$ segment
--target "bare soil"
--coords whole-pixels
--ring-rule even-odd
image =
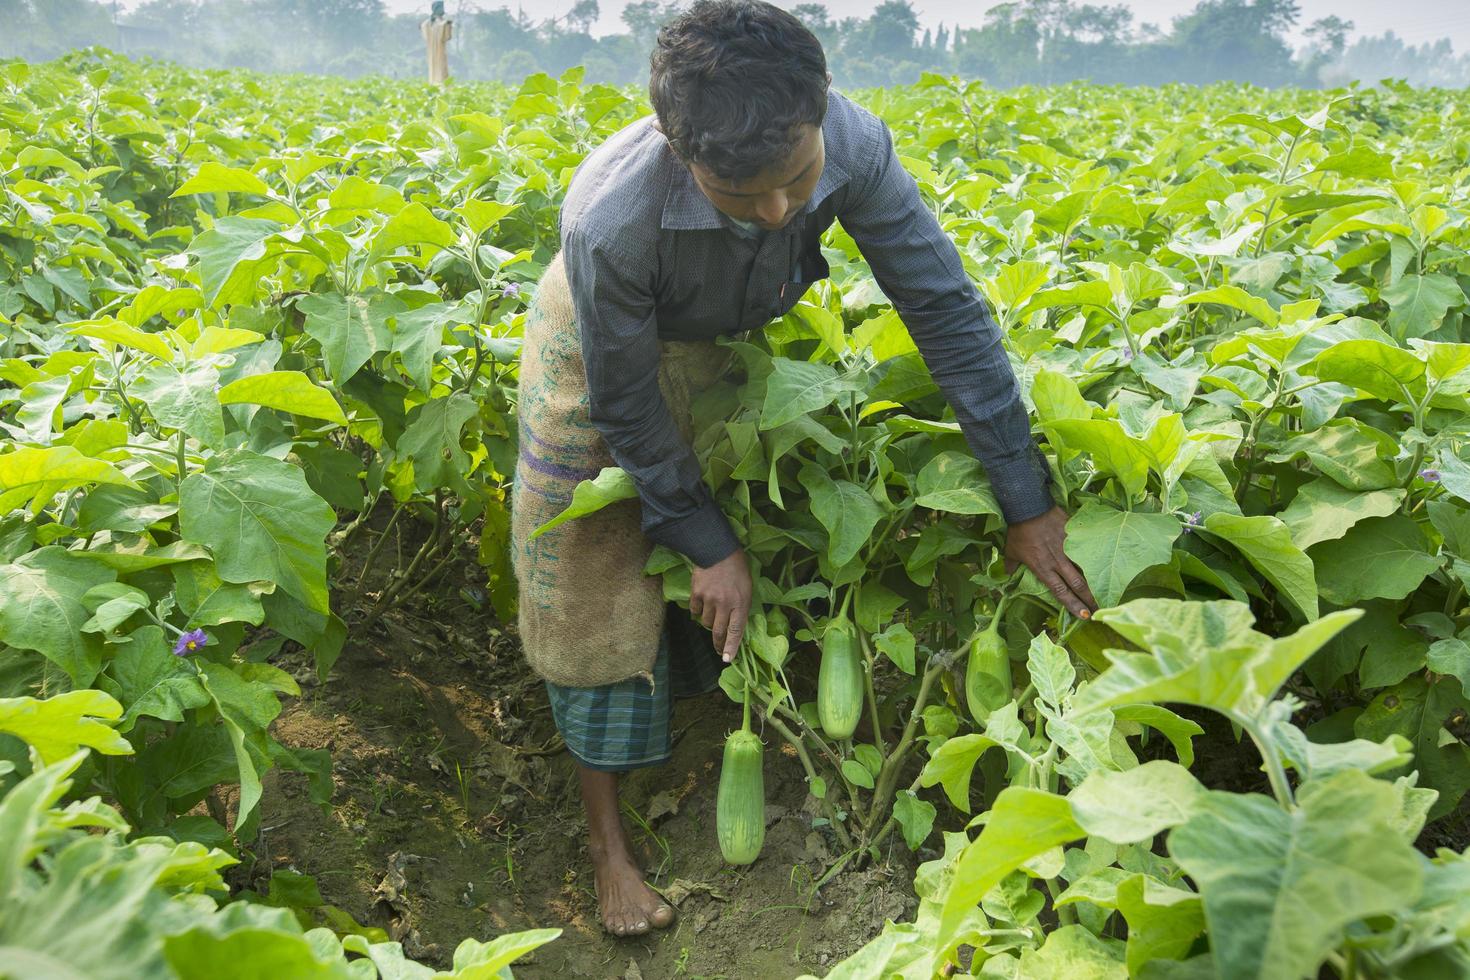
[[[714,834],[715,795],[724,736],[739,724],[739,710],[720,692],[680,702],[674,719],[678,739],[672,763],[624,778],[625,824],[647,859],[648,880],[676,905],[679,918],[671,928],[633,939],[613,939],[601,929],[574,766],[555,734],[543,686],[525,667],[516,639],[473,601],[484,574],[468,560],[372,629],[355,630],[326,684],[316,685],[308,656],[285,657],[303,689],[275,722],[275,736],[287,746],[329,749],[334,759],[334,793],[327,813],[310,800],[303,775],[273,770],[266,780],[256,864],[241,870],[247,885],[263,890],[272,870],[314,875],[324,900],[366,925],[381,926],[424,962],[444,968],[463,937],[488,940],[507,931],[560,926],[563,936],[513,968],[519,978],[776,978],[820,973],[913,909],[911,857],[901,842],[891,846],[887,861],[858,871],[843,870],[815,888],[839,858],[828,837],[812,829],[800,767],[770,734],[765,767],[768,830],[763,854],[752,867],[736,870],[722,864]]]

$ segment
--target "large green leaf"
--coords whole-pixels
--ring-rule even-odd
[[[1376,517],[1386,517],[1398,509],[1407,493],[1400,489],[1360,492],[1348,489],[1329,479],[1318,479],[1304,485],[1279,517],[1286,524],[1297,547],[1305,550],[1320,542],[1342,538],[1357,522]]]
[[[1465,293],[1454,279],[1447,275],[1437,274],[1405,274],[1379,295],[1391,307],[1387,325],[1398,338],[1424,337],[1437,330],[1449,310],[1466,303]]]
[[[1118,510],[1095,501],[1088,501],[1068,521],[1065,548],[1067,554],[1083,572],[1099,605],[1112,606],[1118,602],[1137,575],[1147,568],[1169,562],[1173,543],[1182,530],[1179,521],[1171,515]]]
[[[1313,562],[1293,541],[1289,528],[1277,517],[1261,515],[1247,517],[1215,512],[1206,518],[1204,528],[1233,546],[1281,592],[1281,596],[1308,619],[1315,619],[1318,614],[1318,593]]]
[[[616,502],[635,498],[638,494],[636,486],[627,472],[619,467],[605,467],[595,479],[581,481],[574,490],[572,500],[567,508],[546,523],[535,529],[531,537],[538,536],[568,521],[596,512]]]
[[[1422,880],[1421,858],[1393,827],[1400,804],[1395,788],[1353,769],[1301,786],[1296,809],[1287,812],[1266,796],[1209,793],[1192,819],[1169,836],[1169,851],[1194,881],[1202,894],[1215,966],[1221,977],[1291,980],[1313,975],[1349,925],[1372,916],[1392,914],[1410,906],[1419,898]]]
[[[1453,810],[1470,788],[1470,746],[1445,728],[1452,718],[1464,718],[1470,705],[1455,679],[1443,679],[1431,684],[1422,675],[1416,675],[1378,693],[1354,723],[1354,734],[1378,742],[1398,734],[1413,745],[1414,757],[1413,765],[1425,785],[1440,792],[1431,812],[1431,817],[1439,817]]]
[[[125,732],[132,729],[138,717],[145,715],[175,722],[184,720],[184,711],[209,703],[192,663],[174,655],[160,627],[148,626],[133,632],[130,642],[117,648],[102,684],[121,702],[124,709],[118,724],[118,729]]]
[[[1253,618],[1247,605],[1231,601],[1191,602],[1169,599],[1139,599],[1113,609],[1102,610],[1095,616],[1145,652],[1106,651],[1113,665],[1077,696],[1075,710],[1081,711],[1141,702],[1184,702],[1248,717],[1254,716],[1274,697],[1282,683],[1321,646],[1362,614],[1357,610],[1341,610],[1310,623],[1291,636],[1274,639],[1251,629]]]
[[[246,170],[229,166],[213,161],[206,161],[200,166],[199,170],[170,196],[174,198],[215,192],[233,192],[267,196],[270,188],[258,177]]]
[[[1162,760],[1154,760],[1124,771],[1094,770],[1068,797],[1077,823],[1092,837],[1099,837],[1117,844],[1131,844],[1150,840],[1158,833],[1186,822],[1196,810],[1206,790],[1184,766]]]
[[[1405,402],[1424,397],[1425,364],[1408,351],[1370,338],[1338,342],[1321,352],[1308,367],[1320,379],[1346,384],[1390,403]]]
[[[254,296],[263,272],[277,260],[266,240],[284,227],[275,221],[231,216],[218,219],[210,229],[194,237],[187,250],[198,258],[198,270],[206,302],[215,309],[230,304],[249,302]]]
[[[1064,926],[1048,933],[1040,949],[1024,951],[1014,974],[1015,980],[1053,980],[1064,977],[1068,980],[1126,980],[1130,975],[1117,941],[1096,936],[1085,927],[1073,924]]]
[[[1142,441],[1128,434],[1117,419],[1059,419],[1047,424],[1047,430],[1054,438],[1059,438],[1070,452],[1085,452],[1091,455],[1099,470],[1116,477],[1130,499],[1140,499],[1145,489],[1152,456]]]
[[[774,429],[799,417],[832,404],[840,395],[857,390],[856,384],[829,365],[777,357],[772,359],[772,371],[766,382],[766,393],[760,420],[760,430]]]
[[[388,320],[404,311],[403,301],[390,294],[344,296],[337,293],[322,293],[304,297],[296,304],[306,317],[304,331],[320,344],[324,361],[331,380],[339,388],[351,379],[375,354],[389,349],[393,339]]]
[[[155,420],[170,429],[181,430],[211,448],[220,446],[224,437],[224,422],[216,392],[219,381],[219,372],[213,365],[206,363],[191,364],[182,370],[165,363],[149,364],[131,387],[131,394],[147,405]]]
[[[398,451],[413,461],[415,485],[421,490],[430,491],[440,487],[466,488],[466,479],[471,469],[469,456],[461,444],[461,434],[466,422],[478,413],[479,408],[475,400],[463,392],[455,392],[447,397],[431,399],[410,413],[407,427],[398,442]]]
[[[181,486],[179,519],[183,539],[208,547],[215,557],[219,576],[226,582],[245,583],[269,580],[316,611],[329,612],[325,567],[325,538],[336,523],[332,509],[308,487],[301,469],[284,462],[245,451],[211,458],[204,471],[189,476]]]
[[[1085,832],[1074,820],[1070,806],[1064,797],[1018,786],[1010,786],[1000,793],[979,836],[965,848],[958,860],[944,896],[940,925],[934,940],[935,952],[946,953],[960,938],[960,930],[976,904],[1008,874],[1029,860],[1056,846],[1083,837]]]
[[[857,485],[844,480],[833,480],[824,472],[814,467],[806,467],[799,476],[811,497],[811,510],[828,533],[828,557],[834,567],[841,567],[853,559],[868,541],[874,529],[883,516],[883,510],[870,494]]]
[[[936,510],[969,515],[1000,514],[999,504],[994,497],[981,465],[971,456],[960,452],[946,451],[935,455],[918,474],[916,504]]]
[[[312,383],[304,373],[297,371],[275,371],[241,378],[220,387],[217,393],[219,404],[256,404],[290,413],[334,422],[345,425],[347,420],[340,406],[329,391]]]
[[[93,483],[137,488],[137,484],[110,463],[83,455],[73,446],[54,446],[42,448],[22,446],[0,456],[0,495],[19,490],[26,495],[47,484],[55,485],[58,490],[71,489]]]
[[[25,554],[11,564],[0,566],[0,642],[21,650],[35,650],[64,670],[77,688],[89,686],[101,667],[101,645],[97,635],[81,630],[92,614],[81,599],[90,589],[114,580],[114,572],[103,565],[53,545]]]
[[[35,749],[45,766],[58,762],[85,746],[109,755],[132,754],[132,745],[107,723],[119,718],[123,710],[116,700],[99,690],[84,689],[67,692],[42,700],[30,697],[0,698],[0,730],[19,737]]]
[[[1317,570],[1317,579],[1322,595],[1339,606],[1373,598],[1401,599],[1412,593],[1442,563],[1438,557],[1428,553],[1429,543],[1416,521],[1402,514],[1367,519],[1353,527],[1341,538],[1320,544],[1311,551]]]

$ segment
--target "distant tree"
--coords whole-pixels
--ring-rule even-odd
[[[677,0],[634,0],[623,9],[621,17],[634,39],[645,52],[651,50],[659,28],[682,9],[682,4]]]
[[[590,34],[591,28],[600,18],[600,8],[598,0],[578,0],[564,18],[568,28],[575,33]]]

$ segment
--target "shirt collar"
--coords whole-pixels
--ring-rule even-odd
[[[730,230],[724,216],[709,200],[700,189],[688,169],[670,150],[672,176],[661,220],[662,228],[670,230],[692,230],[719,229]],[[799,217],[808,214],[850,179],[848,173],[829,155],[826,159],[821,177],[812,196],[799,213]]]

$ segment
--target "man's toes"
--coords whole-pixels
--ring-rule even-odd
[[[655,928],[663,929],[671,925],[675,917],[675,909],[667,903],[660,902],[651,914],[649,920]]]

